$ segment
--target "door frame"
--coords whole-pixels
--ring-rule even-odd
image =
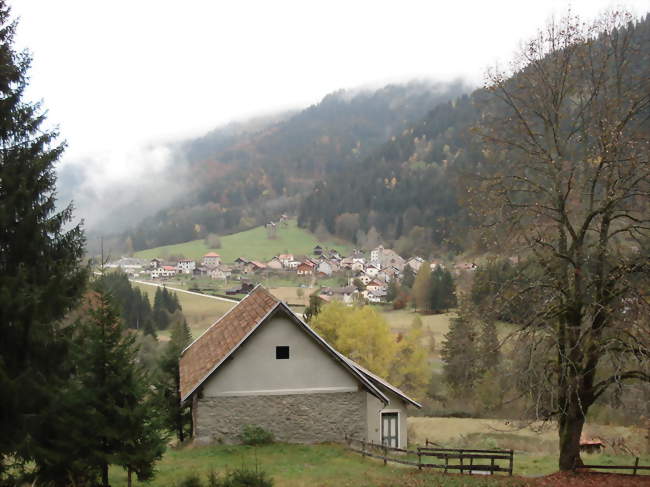
[[[396,409],[384,409],[379,411],[380,421],[380,436],[379,441],[383,446],[384,433],[384,429],[383,414],[397,414],[397,427],[396,431],[397,443],[396,447],[400,449],[400,441],[401,437],[400,433],[401,419],[401,412]]]

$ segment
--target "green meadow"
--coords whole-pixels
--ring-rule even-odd
[[[221,255],[223,262],[230,263],[239,257],[265,262],[278,254],[289,253],[296,255],[311,255],[314,247],[319,244],[323,247],[336,249],[344,255],[349,254],[352,250],[349,244],[334,240],[322,241],[309,231],[298,227],[295,220],[290,220],[286,227],[278,227],[276,236],[273,240],[268,238],[266,229],[262,226],[234,234],[221,236],[221,248],[217,249],[208,248],[205,244],[204,239],[195,240],[179,244],[163,246],[137,252],[133,256],[140,258],[147,259],[181,255],[193,259],[199,259],[205,254],[212,251]]]

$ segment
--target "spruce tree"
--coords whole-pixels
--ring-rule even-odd
[[[461,311],[459,317],[452,319],[449,330],[442,345],[440,354],[443,362],[443,374],[445,381],[450,387],[452,394],[459,397],[465,396],[473,391],[479,372],[477,335],[474,324],[468,314]]]
[[[69,394],[81,396],[80,407],[81,415],[88,414],[86,421],[78,421],[68,426],[71,431],[81,428],[85,433],[83,441],[84,449],[80,454],[87,464],[93,466],[101,479],[101,485],[108,486],[108,465],[118,465],[130,472],[135,472],[140,480],[146,480],[152,477],[154,463],[161,457],[164,450],[165,439],[161,434],[160,414],[148,389],[149,381],[144,371],[136,362],[137,349],[134,343],[135,335],[125,330],[117,312],[106,294],[100,292],[92,294],[87,311],[75,327],[73,350],[76,367],[74,382],[78,388]]]
[[[170,339],[159,361],[159,379],[156,387],[163,414],[165,426],[170,430],[175,432],[179,441],[183,442],[185,438],[186,428],[191,422],[191,416],[189,407],[180,404],[180,381],[179,362],[181,353],[192,341],[191,333],[186,320],[176,322],[172,327]]]
[[[405,287],[410,289],[413,285],[415,280],[415,273],[410,265],[406,265],[404,268],[402,280],[401,284]]]
[[[86,270],[81,267],[84,239],[81,226],[71,226],[72,206],[57,211],[55,199],[56,179],[54,165],[63,154],[64,144],[58,141],[58,132],[43,128],[45,114],[39,105],[24,100],[31,58],[26,51],[19,52],[14,49],[15,21],[11,20],[7,1],[0,0],[0,396],[0,482],[8,472],[8,462],[20,463],[34,459],[37,449],[34,432],[42,426],[43,414],[56,395],[53,385],[64,364],[65,346],[61,338],[59,320],[74,304],[82,292],[86,279]]]

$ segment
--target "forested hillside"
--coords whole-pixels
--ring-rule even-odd
[[[426,257],[435,249],[464,250],[481,245],[470,233],[467,211],[462,205],[470,177],[476,173],[487,170],[478,132],[483,118],[490,111],[504,109],[487,100],[485,90],[479,89],[468,95],[464,95],[435,107],[421,120],[390,139],[384,145],[358,164],[347,166],[315,184],[312,192],[300,205],[298,225],[314,229],[322,224],[331,232],[362,245],[368,231],[392,245],[402,255],[420,254]],[[629,28],[636,29],[647,46],[650,41],[650,16]],[[642,72],[641,67],[648,62],[648,49],[639,54],[630,55],[636,72]],[[516,84],[518,73],[508,82]]]
[[[452,84],[413,83],[405,85],[390,85],[375,91],[367,90],[356,92],[339,91],[326,96],[321,102],[302,111],[230,126],[216,130],[198,139],[185,142],[175,149],[182,172],[186,191],[166,209],[146,219],[128,234],[130,247],[135,250],[187,241],[202,237],[208,233],[228,233],[257,226],[284,213],[296,213],[303,197],[312,190],[314,182],[357,166],[394,134],[399,134],[415,120],[421,119],[431,108],[456,98],[468,90],[460,81]]]

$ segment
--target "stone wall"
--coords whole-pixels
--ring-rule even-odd
[[[366,391],[349,392],[282,395],[212,397],[199,398],[195,403],[195,414],[194,435],[195,441],[202,443],[218,442],[229,443],[236,443],[244,425],[249,424],[257,425],[274,434],[276,440],[285,442],[306,443],[341,441],[346,434],[359,438],[365,438],[367,428],[366,407]]]

